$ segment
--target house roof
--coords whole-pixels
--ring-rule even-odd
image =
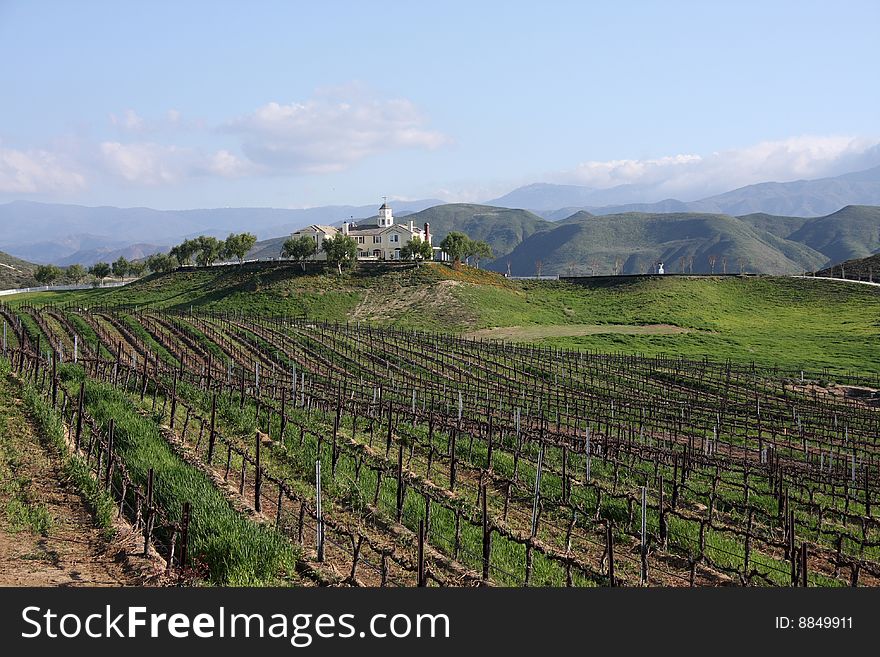
[[[382,227],[367,225],[361,226],[349,225],[349,234],[364,235],[375,235],[399,229],[412,234],[420,234],[424,232],[421,228],[415,227],[411,230],[408,225],[400,224],[396,224],[388,227]]]
[[[296,230],[293,234],[299,233],[311,230],[312,231],[321,232],[332,235],[340,231],[338,229],[331,226],[325,225],[321,225],[313,224]]]

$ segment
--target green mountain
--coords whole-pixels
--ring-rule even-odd
[[[830,263],[856,258],[866,257],[880,250],[880,206],[848,206],[827,216],[810,220],[798,230],[790,235],[787,239],[803,243],[826,255]]]
[[[512,274],[528,275],[535,273],[540,260],[543,274],[570,274],[651,273],[657,262],[664,262],[667,272],[705,273],[712,270],[710,255],[715,259],[715,272],[756,271],[764,273],[783,273],[811,269],[827,261],[823,255],[799,244],[794,244],[736,218],[725,215],[689,213],[665,214],[630,213],[602,216],[582,216],[578,213],[556,228],[533,236],[514,249],[509,257]],[[497,261],[492,269],[501,270]]]
[[[815,272],[815,276],[821,276],[852,279],[880,283],[880,252],[871,256],[864,258],[848,260],[844,262],[838,263]]]
[[[408,215],[404,221],[412,221],[417,227],[429,222],[435,245],[451,231],[459,231],[465,233],[472,239],[486,241],[492,248],[497,260],[512,252],[523,240],[537,233],[551,229],[556,225],[527,210],[502,208],[498,207],[472,204],[445,204]]]
[[[37,283],[33,276],[37,266],[32,263],[16,258],[4,252],[0,252],[0,289],[11,289],[15,288],[35,286]]]

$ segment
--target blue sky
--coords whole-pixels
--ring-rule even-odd
[[[370,203],[382,196],[484,201],[522,184],[540,181],[606,187],[629,183],[684,200],[758,181],[819,177],[880,164],[880,88],[877,84],[879,2],[459,2],[427,3],[397,2],[60,2],[0,0],[0,202],[14,199],[169,208],[229,206],[299,207],[339,203]]]

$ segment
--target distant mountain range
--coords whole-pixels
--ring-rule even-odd
[[[688,202],[672,199],[643,203],[657,191],[648,186],[624,185],[605,190],[542,183],[522,187],[486,204],[446,204],[435,199],[392,202],[397,217],[421,224],[428,220],[436,237],[441,238],[450,230],[460,230],[491,243],[499,260],[510,254],[519,271],[533,270],[535,258],[545,261],[577,260],[585,253],[596,259],[600,245],[615,252],[612,262],[627,252],[626,260],[642,254],[625,266],[629,272],[643,267],[643,258],[679,258],[672,242],[689,243],[695,239],[730,240],[730,250],[763,271],[796,270],[869,254],[876,241],[876,227],[864,226],[866,232],[840,237],[838,221],[807,223],[807,219],[834,216],[847,205],[880,206],[880,166],[867,170],[824,179],[752,185],[707,198]],[[163,211],[141,208],[90,207],[18,201],[0,205],[0,248],[19,258],[39,263],[91,265],[100,260],[111,261],[122,255],[131,260],[166,249],[186,238],[202,234],[223,238],[230,232],[252,231],[261,240],[253,253],[263,257],[277,257],[284,238],[294,230],[311,223],[336,224],[351,218],[362,221],[374,217],[378,204],[362,206],[326,206],[304,209],[239,208]],[[545,246],[556,245],[545,255],[530,238],[537,233],[547,233]],[[567,235],[574,244],[564,247],[560,240]],[[585,239],[597,239],[588,249]],[[765,243],[771,251],[757,247]]]
[[[310,223],[331,223],[352,217],[361,218],[375,214],[379,204],[362,206],[327,206],[303,209],[247,208],[225,208],[194,210],[156,210],[145,208],[88,207],[83,206],[16,201],[0,205],[0,247],[15,256],[36,262],[64,265],[75,263],[90,265],[100,260],[110,261],[122,255],[130,259],[165,249],[187,238],[203,234],[223,238],[231,232],[251,231],[261,238],[283,235]],[[395,212],[400,216],[442,203],[434,198],[420,201],[394,202]]]
[[[687,212],[705,212],[738,215],[760,212],[776,215],[799,216],[823,216],[834,212],[847,205],[880,205],[880,166],[870,169],[828,178],[780,183],[770,182],[751,185],[703,199],[687,202],[669,198],[655,202],[642,202],[637,198],[650,192],[648,188],[626,185],[600,190],[568,185],[534,184],[519,188],[506,195],[488,202],[489,205],[530,209],[550,219],[559,219],[569,216],[578,210],[587,210],[594,214],[617,214],[625,212],[674,213]]]
[[[880,207],[849,206],[824,217],[787,217],[759,213],[740,216],[706,213],[626,213],[599,216],[586,213],[577,213],[562,221],[550,223],[550,228],[536,231],[510,252],[496,259],[489,268],[506,272],[508,261],[513,275],[531,275],[536,273],[539,261],[543,274],[579,274],[650,273],[658,262],[664,262],[666,272],[708,273],[713,271],[712,256],[716,273],[741,271],[774,274],[797,273],[814,270],[845,260],[864,257],[880,251]]]

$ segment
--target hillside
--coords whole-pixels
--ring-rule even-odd
[[[814,218],[776,216],[760,213],[736,217],[720,214],[692,213],[668,213],[664,214],[630,213],[597,216],[582,211],[553,224],[551,228],[527,239],[511,252],[510,256],[491,265],[497,271],[504,271],[508,260],[515,275],[535,274],[537,260],[542,262],[542,274],[611,274],[619,261],[622,273],[647,273],[656,262],[665,262],[667,273],[682,271],[682,257],[688,273],[707,273],[711,271],[709,256],[717,257],[715,272],[723,272],[725,258],[728,272],[740,272],[740,261],[744,271],[774,274],[807,272],[852,257],[863,257],[880,249],[880,207],[849,206],[827,216]]]
[[[14,257],[4,252],[0,252],[0,289],[8,289],[33,286],[38,284],[33,277],[33,274],[36,269],[36,265]]]
[[[542,272],[546,274],[609,274],[619,265],[621,273],[650,273],[657,262],[665,262],[667,273],[684,271],[704,274],[711,270],[709,256],[717,256],[715,272],[739,272],[741,260],[744,270],[775,274],[797,272],[821,265],[827,259],[821,254],[801,244],[789,242],[728,215],[627,213],[600,217],[576,215],[562,222],[554,229],[533,236],[522,243],[508,257],[514,275],[529,275],[535,273],[537,260],[542,262]],[[501,263],[496,262],[492,269],[501,270]]]
[[[824,280],[786,278],[702,277],[591,278],[582,283],[517,281],[486,271],[465,267],[458,271],[437,263],[408,268],[365,268],[341,277],[334,274],[302,273],[295,264],[261,264],[181,271],[146,278],[125,288],[25,295],[8,303],[75,302],[79,305],[134,304],[138,306],[242,312],[246,314],[301,315],[333,321],[365,322],[434,331],[448,331],[611,352],[676,354],[817,369],[854,370],[880,373],[880,328],[876,320],[880,306],[880,292],[876,288]]]
[[[815,276],[823,276],[873,282],[880,282],[880,253],[865,258],[848,260],[831,266],[815,272]]]

